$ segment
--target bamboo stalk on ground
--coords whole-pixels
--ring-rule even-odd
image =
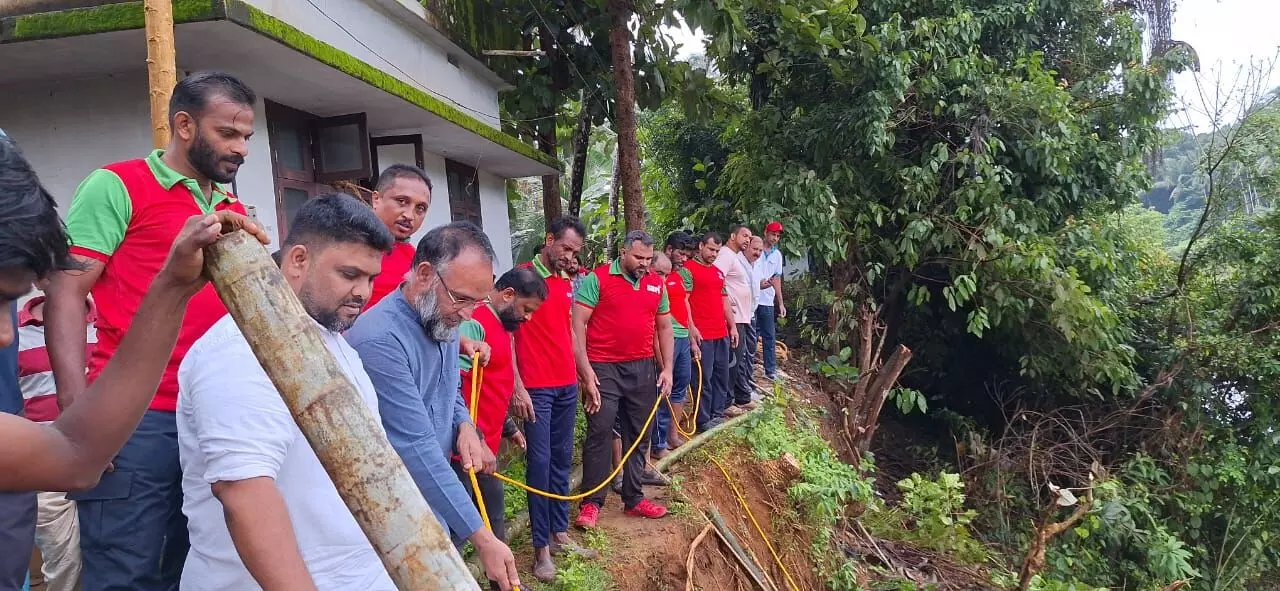
[[[714,504],[708,504],[709,517],[720,539],[730,548],[731,552],[748,573],[754,582],[765,591],[777,591],[769,580],[763,569],[750,555],[727,524]]]
[[[400,590],[445,589],[480,589],[448,536],[434,516],[412,478],[375,419],[323,343],[317,329],[261,244],[244,232],[238,230],[206,248],[206,273],[276,388],[343,499],[378,554],[395,584]]]

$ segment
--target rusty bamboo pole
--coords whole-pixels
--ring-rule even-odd
[[[455,589],[480,590],[455,547],[432,513],[408,471],[355,390],[321,340],[317,329],[261,244],[243,231],[236,231],[206,248],[206,273],[261,364],[286,403],[298,425],[400,590]]]
[[[147,65],[153,145],[157,148],[164,148],[168,143],[170,137],[169,116],[169,100],[177,81],[172,0],[143,0],[145,34],[147,46]]]

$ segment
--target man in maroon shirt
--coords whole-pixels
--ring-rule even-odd
[[[382,171],[377,180],[371,202],[374,212],[396,238],[396,244],[390,252],[384,255],[380,274],[375,278],[372,292],[366,308],[371,307],[388,294],[398,288],[411,268],[416,249],[410,242],[411,237],[421,228],[432,200],[432,182],[420,168],[403,164],[393,164]]]
[[[555,220],[548,226],[544,246],[531,262],[521,265],[533,268],[547,283],[548,298],[525,324],[515,332],[516,363],[524,388],[516,387],[515,400],[523,395],[531,399],[536,418],[526,423],[527,455],[526,481],[530,486],[562,495],[569,494],[569,473],[572,466],[574,434],[578,396],[576,364],[571,318],[574,290],[569,272],[577,263],[577,254],[583,248],[586,231],[581,221],[569,215]],[[534,576],[544,582],[555,580],[556,568],[551,555],[564,551],[585,552],[568,535],[568,503],[530,494],[528,498],[531,534],[534,548]]]

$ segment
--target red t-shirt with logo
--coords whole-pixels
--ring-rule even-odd
[[[491,351],[488,364],[483,367],[478,399],[476,425],[484,436],[487,444],[496,455],[501,443],[503,426],[506,420],[514,386],[513,350],[511,334],[506,331],[490,305],[476,307],[472,318],[460,327],[460,333],[474,340],[482,340],[490,346]],[[459,358],[463,402],[471,408],[472,360],[464,355]]]
[[[161,149],[145,158],[108,165],[92,173],[79,187],[69,209],[66,222],[74,254],[94,259],[104,265],[101,274],[91,290],[98,313],[96,324],[98,343],[88,361],[88,382],[92,383],[100,374],[119,346],[142,302],[153,279],[166,261],[172,245],[189,217],[219,210],[230,210],[243,215],[247,210],[223,187],[214,184],[211,196],[206,199],[197,181],[183,176],[164,164]],[[183,357],[192,344],[228,312],[210,283],[189,301],[175,345],[150,407],[154,410],[175,412],[178,393],[177,373]]]
[[[538,388],[557,388],[577,384],[576,362],[573,350],[571,315],[573,300],[573,286],[570,278],[561,273],[553,273],[543,264],[539,255],[530,262],[519,266],[534,268],[547,284],[548,298],[515,333],[516,362],[523,384],[527,389]]]
[[[685,265],[692,277],[693,288],[689,291],[689,299],[692,321],[702,339],[712,340],[729,337],[729,330],[724,314],[725,276],[723,272],[713,265],[708,265],[692,258]]]
[[[374,279],[371,295],[365,308],[366,310],[370,308],[387,295],[396,290],[403,281],[405,276],[413,266],[412,262],[417,251],[409,242],[397,242],[390,252],[383,256],[380,274]]]
[[[650,272],[639,278],[633,278],[624,272],[616,259],[612,264],[600,266],[585,278],[579,287],[576,299],[577,303],[593,309],[586,331],[586,349],[588,360],[594,363],[620,363],[654,358],[654,340],[657,316],[670,313],[664,278]]]

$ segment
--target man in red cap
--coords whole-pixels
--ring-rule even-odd
[[[783,300],[782,283],[784,261],[783,256],[778,247],[783,231],[783,225],[777,221],[771,221],[766,225],[764,233],[764,251],[755,263],[756,275],[761,282],[755,314],[755,332],[762,343],[763,351],[764,372],[767,379],[771,381],[776,379],[777,366],[776,357],[776,318],[785,318],[787,313]]]

